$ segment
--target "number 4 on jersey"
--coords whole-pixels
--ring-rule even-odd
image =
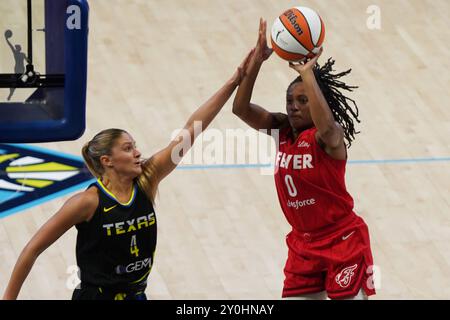
[[[133,235],[131,239],[130,250],[131,254],[136,256],[137,258],[139,255],[139,250],[137,246],[136,235]]]

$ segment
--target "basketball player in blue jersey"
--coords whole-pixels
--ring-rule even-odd
[[[208,100],[191,115],[181,133],[164,148],[144,162],[131,135],[122,129],[108,129],[99,133],[83,147],[82,152],[87,168],[99,179],[85,191],[77,194],[68,200],[58,212],[46,223],[38,231],[22,251],[15,266],[3,298],[8,299],[16,299],[23,283],[39,255],[74,225],[78,231],[76,249],[77,263],[80,269],[81,285],[73,293],[72,299],[145,300],[147,278],[153,265],[156,242],[156,218],[153,205],[157,188],[160,182],[175,169],[180,159],[187,151],[195,137],[194,122],[201,121],[203,131],[219,112],[243,78],[251,51],[229,80]]]

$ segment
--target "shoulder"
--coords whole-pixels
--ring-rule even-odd
[[[319,137],[317,128],[313,126],[313,127],[303,130],[300,134],[301,139],[310,142],[319,142],[318,137]]]
[[[98,196],[99,189],[95,186],[91,186],[91,187],[84,191],[79,194],[80,198],[86,203],[85,205],[89,207],[97,207],[99,202],[99,194]]]
[[[291,134],[292,130],[292,129],[289,124],[289,126],[285,126],[281,128],[278,129],[279,138],[284,140],[285,139]]]
[[[331,147],[325,143],[317,129],[314,132],[314,139],[320,149],[326,153],[329,156],[335,160],[339,160],[341,161],[347,159],[347,148],[344,142],[344,130],[341,125],[337,122],[335,122],[336,130],[338,133],[337,139],[339,141],[335,147]]]
[[[327,137],[331,136],[336,138],[338,142],[344,142],[344,137],[345,133],[343,128],[340,123],[339,124],[336,120],[333,127],[332,125],[332,130],[326,133],[326,136],[323,136],[323,132],[322,135],[318,130],[317,128],[313,127],[314,131],[314,134],[318,142],[320,139],[323,143],[325,141]],[[340,144],[342,143],[337,143]]]
[[[98,191],[97,187],[93,186],[88,189],[82,192],[76,194],[69,199],[66,203],[66,205],[72,208],[77,211],[77,214],[81,215],[83,221],[89,221],[94,214],[99,204],[99,198]]]

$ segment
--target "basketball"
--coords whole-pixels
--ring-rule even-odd
[[[12,35],[13,35],[11,30],[7,30],[6,29],[5,34],[6,39],[8,39],[12,37]]]
[[[325,35],[325,26],[320,16],[312,9],[305,7],[295,7],[286,11],[277,18],[274,23],[271,30],[271,41],[273,49],[281,59],[293,62],[304,60],[306,58],[312,58],[318,53],[323,43]]]

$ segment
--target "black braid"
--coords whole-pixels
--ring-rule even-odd
[[[355,135],[360,132],[356,131],[354,125],[354,119],[360,124],[359,115],[359,110],[354,100],[343,95],[340,90],[352,91],[359,87],[348,85],[338,79],[349,74],[352,69],[336,74],[332,74],[334,62],[336,61],[329,58],[327,62],[321,67],[317,63],[314,67],[314,72],[316,80],[333,114],[335,120],[343,127],[345,138],[348,143],[348,147],[350,147]],[[294,84],[302,81],[300,76],[289,85],[289,89]]]

